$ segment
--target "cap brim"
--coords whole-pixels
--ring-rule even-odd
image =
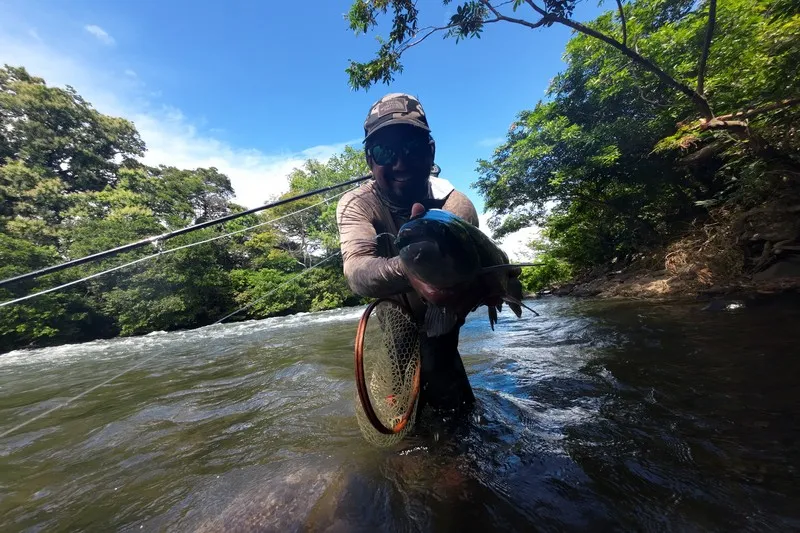
[[[423,122],[411,119],[403,118],[399,118],[395,119],[392,119],[381,124],[376,127],[364,138],[364,143],[377,132],[389,126],[396,125],[410,125],[418,128],[430,133],[430,128]]]

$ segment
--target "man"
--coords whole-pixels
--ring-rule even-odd
[[[417,99],[407,94],[390,93],[373,104],[364,124],[364,139],[365,155],[374,180],[344,195],[337,205],[337,222],[340,234],[345,276],[351,289],[359,295],[373,298],[406,295],[416,319],[421,324],[426,305],[415,293],[403,270],[394,241],[399,228],[410,218],[412,205],[417,202],[428,208],[443,208],[478,227],[477,211],[471,201],[445,180],[430,175],[434,164],[435,146],[424,110]],[[439,410],[462,411],[474,404],[474,397],[457,346],[462,319],[450,333],[437,337],[421,336],[421,389],[418,410],[427,405]]]

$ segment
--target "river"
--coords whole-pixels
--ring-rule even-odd
[[[142,366],[0,440],[0,531],[783,531],[800,529],[800,387],[800,308],[795,300],[721,304],[583,300],[548,298],[529,302],[542,316],[517,319],[506,309],[493,333],[483,309],[469,316],[459,346],[479,403],[468,422],[457,427],[449,423],[394,450],[375,449],[364,442],[355,419],[352,344],[359,308],[212,326],[195,330],[0,354],[0,432],[8,430],[140,362]]]

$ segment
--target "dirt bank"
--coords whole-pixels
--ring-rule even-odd
[[[723,296],[746,296],[752,294],[776,294],[786,292],[796,292],[800,294],[800,273],[795,276],[764,280],[743,278],[722,284],[704,284],[681,278],[662,270],[654,272],[643,271],[639,272],[613,272],[590,279],[579,280],[551,288],[548,292],[555,295],[566,295],[582,297],[619,298],[711,298]],[[795,266],[800,270],[800,262]]]
[[[572,282],[552,287],[547,292],[558,295],[637,298],[690,298],[790,292],[800,292],[800,203],[796,197],[785,197],[748,209],[731,209],[721,208],[711,212],[707,219],[693,222],[684,234],[665,247],[633,258],[625,266],[611,265],[596,268],[575,278]]]

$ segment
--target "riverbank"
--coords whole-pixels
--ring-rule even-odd
[[[569,282],[552,286],[545,293],[583,297],[618,298],[707,298],[800,292],[800,203],[794,195],[790,201],[785,197],[748,210],[719,208],[711,212],[707,220],[693,223],[685,233],[667,246],[636,257],[624,267],[613,265],[601,266],[579,275]]]
[[[672,275],[667,270],[630,272],[612,271],[593,277],[584,277],[574,281],[552,287],[543,293],[561,296],[646,299],[653,298],[692,298],[699,299],[721,297],[741,297],[762,294],[779,294],[789,292],[800,293],[800,274],[793,277],[783,277],[772,279],[752,279],[744,278],[717,284],[706,284]],[[794,266],[800,270],[800,262]]]

